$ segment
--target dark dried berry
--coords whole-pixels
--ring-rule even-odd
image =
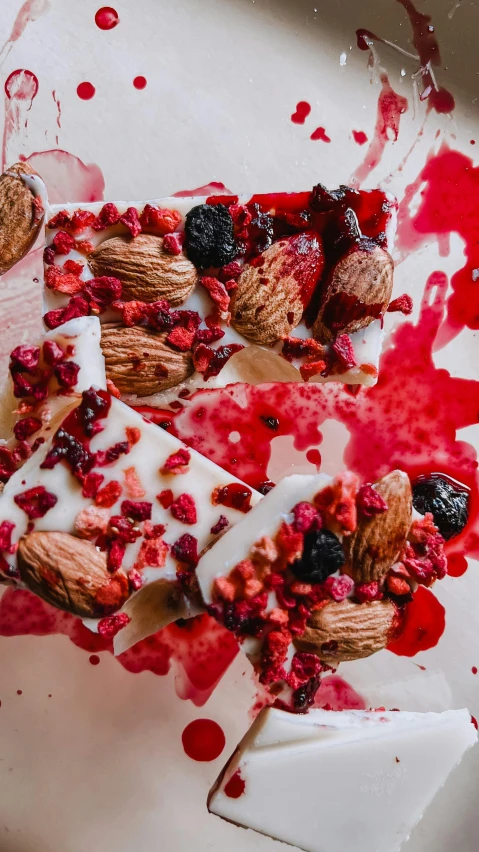
[[[297,560],[292,564],[291,569],[296,577],[309,583],[321,583],[343,566],[345,561],[344,549],[336,535],[328,530],[322,530],[304,535],[304,547],[301,559]]]
[[[452,481],[437,475],[417,479],[413,487],[413,507],[422,514],[429,512],[433,515],[434,521],[444,539],[448,540],[460,533],[467,523],[469,507],[469,493],[466,488],[457,485]]]
[[[253,218],[248,227],[248,238],[250,242],[253,253],[260,254],[272,245],[274,237],[274,221],[272,216],[268,213],[262,212],[258,204],[252,205]]]
[[[238,253],[233,231],[233,220],[227,208],[222,204],[213,205],[203,204],[195,207],[186,215],[185,228],[186,239],[185,246],[188,257],[196,266],[202,268],[223,266],[234,260]]]
[[[293,707],[296,713],[306,713],[310,707],[314,704],[315,697],[320,685],[321,679],[319,674],[308,680],[306,684],[300,687],[293,692]]]

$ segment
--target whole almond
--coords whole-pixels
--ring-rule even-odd
[[[386,511],[369,518],[359,513],[357,529],[343,542],[348,562],[348,571],[356,583],[381,582],[396,560],[404,545],[411,525],[412,507],[412,494],[410,480],[403,471],[394,470],[375,484],[374,488],[389,507]]]
[[[130,328],[112,323],[102,324],[101,347],[105,359],[106,375],[121,392],[145,396],[173,387],[188,378],[194,371],[194,367],[191,352],[181,352],[174,349],[166,343],[167,332],[157,332],[136,326]]]
[[[16,163],[0,176],[0,276],[22,259],[32,246],[41,228],[44,216],[43,205],[40,198],[36,198],[28,183],[21,176],[35,176],[40,183],[41,179],[35,170],[28,163]]]
[[[394,263],[388,252],[376,245],[363,240],[359,245],[352,248],[336,263],[328,277],[321,296],[320,307],[313,329],[313,336],[321,342],[326,343],[341,333],[352,333],[366,327],[374,320],[382,316],[386,310],[390,300],[393,284]]]
[[[320,238],[313,232],[305,232],[277,241],[250,264],[246,264],[237,282],[237,288],[233,291],[230,306],[233,327],[251,342],[261,345],[271,344],[288,335],[298,325],[311,298],[324,265],[324,259]]]
[[[304,633],[293,641],[298,650],[316,654],[324,662],[333,666],[341,662],[367,657],[386,647],[395,632],[397,621],[397,608],[391,600],[384,600],[358,604],[348,600],[338,602],[330,601],[318,610],[313,611],[309,618]]]
[[[82,617],[102,617],[117,611],[127,599],[129,594],[128,579],[122,570],[112,574],[107,571],[107,554],[98,550],[92,542],[79,539],[65,532],[38,531],[27,534],[20,540],[18,550],[18,564],[22,580],[29,589],[48,602],[56,607]]]
[[[118,278],[122,283],[122,298],[126,300],[138,300],[150,303],[165,298],[173,307],[182,304],[191,293],[197,280],[197,270],[184,254],[173,255],[163,250],[163,238],[153,235],[141,234],[136,237],[119,236],[103,241],[89,256],[89,263],[94,276],[110,276]]]

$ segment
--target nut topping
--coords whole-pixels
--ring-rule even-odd
[[[16,163],[0,176],[0,276],[6,272],[25,256],[33,244],[40,230],[44,216],[44,211],[41,198],[36,196],[30,187],[28,181],[23,178],[32,175],[41,180],[35,170],[26,163]]]

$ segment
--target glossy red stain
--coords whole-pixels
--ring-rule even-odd
[[[224,787],[224,791],[225,795],[231,798],[237,799],[245,792],[246,784],[245,780],[241,776],[239,768],[232,776]]]
[[[77,88],[77,94],[80,99],[85,100],[89,100],[93,98],[95,94],[96,90],[94,86],[89,82],[86,81],[79,84]]]
[[[353,130],[352,133],[353,138],[356,143],[361,146],[365,144],[368,140],[368,138],[365,132],[363,131],[359,131]]]
[[[430,590],[422,586],[419,586],[412,601],[406,605],[401,633],[398,638],[389,644],[388,649],[398,655],[411,657],[420,652],[436,646],[445,629],[445,609]]]
[[[208,719],[197,719],[187,725],[182,734],[182,741],[184,750],[187,756],[196,761],[203,762],[209,762],[215,760],[222,752],[225,746],[225,736],[221,727],[215,721]]]
[[[318,127],[313,132],[309,138],[314,141],[317,140],[322,141],[326,143],[330,143],[332,139],[328,136],[324,127]]]
[[[117,26],[120,21],[118,13],[113,7],[102,7],[95,13],[95,22],[98,28],[102,30],[110,30]]]
[[[139,90],[143,90],[147,85],[147,81],[145,77],[140,75],[141,76],[136,76],[133,81],[133,84],[135,88]]]
[[[328,675],[322,679],[319,689],[316,694],[315,699],[314,706],[318,708],[323,708],[335,711],[346,710],[362,710],[366,709],[366,703],[363,697],[348,683],[341,677],[337,675]]]
[[[37,94],[39,86],[38,79],[34,73],[26,69],[18,69],[10,73],[5,82],[4,88],[6,95],[9,100],[13,98],[20,100],[28,100],[32,101]]]
[[[311,106],[307,101],[301,101],[297,103],[295,111],[291,116],[291,122],[298,124],[304,124],[306,119],[311,111]]]
[[[93,654],[89,656],[89,661],[91,665],[95,666],[99,665],[100,661],[100,657],[98,655],[94,654]]]

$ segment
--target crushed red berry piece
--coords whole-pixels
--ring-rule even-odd
[[[61,387],[68,388],[74,387],[78,380],[78,374],[80,369],[79,365],[71,361],[58,364],[54,367],[54,374]]]
[[[122,486],[117,480],[111,481],[97,492],[95,499],[96,505],[111,508],[117,501],[121,495],[122,491]]]
[[[98,633],[104,638],[111,639],[124,627],[131,621],[130,616],[125,613],[121,613],[103,618],[98,622]]]
[[[86,476],[83,483],[82,492],[83,497],[88,498],[95,498],[99,490],[101,485],[104,480],[104,475],[99,473],[93,472],[89,472]]]
[[[153,524],[149,521],[145,521],[143,530],[144,538],[149,539],[163,536],[167,528],[162,524]]]
[[[77,276],[65,271],[58,266],[49,266],[45,273],[45,283],[48,288],[67,295],[74,295],[80,292],[84,286],[84,282]]]
[[[223,283],[216,278],[207,276],[203,276],[199,278],[199,282],[207,291],[210,297],[215,304],[217,304],[220,311],[224,312],[228,311],[230,300],[228,293]]]
[[[293,528],[297,532],[302,533],[306,533],[310,531],[317,531],[321,529],[322,524],[322,520],[316,507],[307,502],[300,502],[293,507],[292,512],[294,516]]]
[[[162,474],[184,474],[188,472],[191,456],[189,450],[182,448],[169,456],[160,470]]]
[[[323,360],[314,360],[301,365],[299,369],[302,377],[304,381],[308,381],[311,378],[316,375],[324,374],[327,368],[327,362]]]
[[[70,253],[75,247],[75,241],[73,237],[65,231],[60,230],[56,233],[52,242],[52,246],[53,246],[56,254],[66,255]]]
[[[294,690],[306,684],[310,679],[319,675],[322,670],[322,665],[320,660],[315,654],[304,652],[296,652],[291,662],[291,672],[286,679],[288,683]]]
[[[93,229],[99,231],[111,226],[116,225],[120,219],[120,214],[116,206],[112,203],[108,203],[103,206],[98,215],[91,225]]]
[[[40,354],[40,348],[37,346],[32,346],[23,344],[16,347],[10,354],[10,370],[24,370],[28,372],[32,371],[38,366]]]
[[[6,483],[16,469],[16,464],[12,452],[8,448],[0,446],[0,482]]]
[[[411,594],[411,589],[409,583],[403,578],[392,574],[387,577],[386,582],[387,587],[390,594],[401,597]]]
[[[370,582],[356,585],[355,590],[355,598],[361,603],[376,600],[380,600],[383,596],[379,588],[379,584],[376,582]]]
[[[142,229],[136,208],[130,206],[125,213],[120,217],[120,223],[127,227],[133,237],[137,236],[141,233]]]
[[[161,568],[165,565],[168,552],[168,545],[160,536],[147,538],[143,541],[134,567],[142,569],[144,566]]]
[[[102,310],[109,306],[113,302],[121,297],[122,289],[121,281],[114,277],[103,276],[91,279],[84,283],[83,289],[86,295]]]
[[[69,258],[63,265],[63,270],[76,276],[80,277],[84,269],[84,265],[75,261]]]
[[[273,630],[264,637],[261,655],[261,668],[260,681],[265,684],[284,679],[285,675],[283,664],[286,660],[289,646],[292,640],[292,635],[287,631]]]
[[[385,501],[372,485],[368,483],[359,488],[356,500],[357,506],[362,515],[369,518],[387,511],[388,507]]]
[[[126,427],[126,431],[125,429],[127,440],[131,447],[137,444],[141,437],[141,430],[136,427]]]
[[[183,219],[179,211],[160,208],[147,203],[140,217],[140,222],[143,229],[154,229],[158,234],[163,235],[174,232]]]
[[[53,310],[46,313],[44,317],[45,323],[49,329],[55,329],[71,319],[89,315],[89,303],[82,297],[78,296],[74,296],[69,302],[66,307]]]
[[[107,568],[112,574],[120,569],[124,556],[126,548],[125,542],[120,539],[114,539],[109,549],[107,557]]]
[[[171,489],[165,489],[156,496],[163,508],[168,509],[171,505],[173,501],[173,493]]]
[[[289,337],[284,339],[281,355],[287,360],[291,362],[294,358],[309,357],[313,357],[317,360],[325,355],[325,348],[317,341],[312,338],[304,339]]]
[[[105,391],[95,391],[93,387],[82,392],[82,401],[75,413],[81,424],[84,432],[87,437],[91,437],[99,431],[99,421],[107,417],[111,404],[110,398]]]
[[[209,343],[215,342],[224,337],[225,331],[221,327],[217,326],[212,326],[214,327],[204,329],[200,329],[196,330],[195,343],[211,344]],[[211,359],[208,358],[208,362],[206,365],[206,369]]]
[[[71,221],[69,213],[65,210],[60,210],[47,224],[47,228],[50,229],[63,228],[70,225]]]
[[[127,574],[130,587],[132,591],[138,591],[142,587],[143,583],[143,578],[140,572],[136,569],[130,569]]]
[[[14,496],[14,501],[27,515],[30,521],[42,517],[52,508],[56,505],[58,498],[53,493],[47,492],[45,486],[36,486]]]
[[[13,431],[17,440],[24,441],[42,427],[42,421],[34,416],[30,416],[16,422]]]
[[[344,471],[335,477],[332,484],[323,489],[315,496],[314,501],[326,520],[336,521],[346,532],[354,532],[357,525],[357,516],[356,497],[358,489],[358,480],[355,474],[349,471]]]
[[[55,366],[65,359],[65,353],[58,343],[52,340],[48,340],[43,343],[42,349],[44,362],[51,366]]]
[[[121,505],[121,511],[123,515],[137,521],[151,520],[152,503],[145,501],[138,501],[124,500]]]
[[[220,516],[216,524],[212,526],[210,532],[215,535],[219,534],[222,530],[229,526],[229,521],[224,515],[220,515]]]
[[[90,211],[79,209],[74,212],[68,229],[72,230],[76,234],[83,232],[88,227],[92,226],[95,219],[95,214]]]
[[[172,553],[175,559],[179,561],[195,567],[198,562],[198,543],[196,538],[189,534],[184,534],[172,545]]]
[[[197,520],[197,513],[194,499],[190,494],[183,493],[170,504],[170,511],[174,518],[183,523],[190,525],[195,524]]]
[[[302,557],[304,541],[303,533],[296,531],[292,525],[282,522],[278,533],[276,537],[276,542],[288,564],[291,564]]]
[[[241,264],[237,261],[231,261],[230,263],[220,268],[218,275],[219,280],[225,284],[231,280],[236,280],[239,276],[242,270]]]
[[[335,357],[335,362],[333,368],[334,372],[344,372],[358,365],[351,339],[348,334],[342,334],[337,337],[332,347]]]
[[[324,587],[334,601],[338,602],[345,600],[351,593],[354,587],[354,581],[347,575],[342,575],[338,577],[329,576],[324,583]]]
[[[53,265],[55,261],[55,252],[54,248],[49,246],[44,248],[43,255],[43,261],[45,265]]]
[[[73,473],[77,474],[81,478],[91,470],[95,462],[95,456],[91,454],[84,445],[62,427],[60,427],[53,439],[53,444],[40,466],[41,469],[53,469],[60,461],[65,460],[69,466]]]
[[[166,342],[183,352],[190,350],[194,341],[196,333],[196,329],[192,328],[185,328],[178,325],[171,330],[166,339]]]
[[[400,312],[406,315],[411,315],[413,308],[413,300],[408,294],[404,294],[399,297],[391,301],[387,309],[387,312]]]
[[[121,441],[104,451],[99,450],[96,454],[96,464],[102,467],[112,463],[118,459],[123,454],[128,454],[130,451],[130,445],[128,441]]]
[[[163,244],[163,249],[167,252],[172,255],[179,255],[182,250],[183,238],[183,234],[177,233],[173,233],[164,235]]]
[[[0,525],[0,551],[11,553],[14,552],[15,546],[16,545],[12,545],[11,539],[11,535],[15,526],[15,524],[6,520],[4,520]]]

